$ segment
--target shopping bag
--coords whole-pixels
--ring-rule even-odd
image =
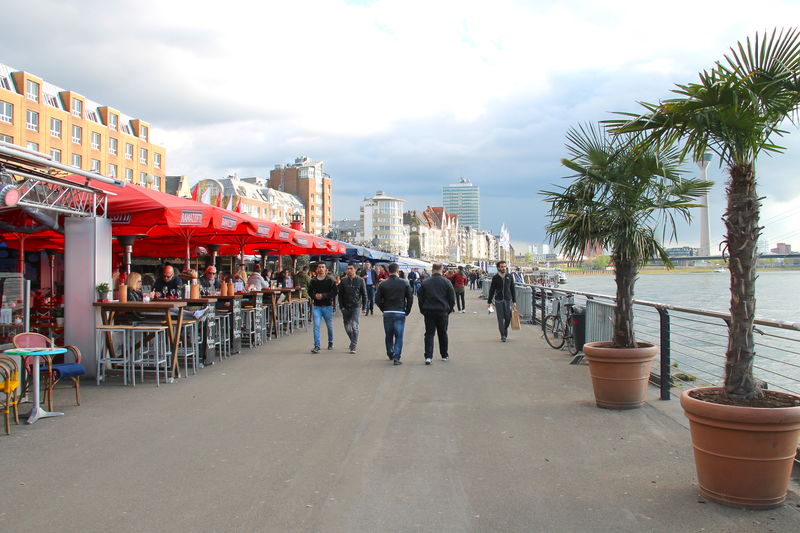
[[[520,323],[519,313],[516,309],[512,309],[511,322],[511,329],[514,330],[518,330],[521,328]]]

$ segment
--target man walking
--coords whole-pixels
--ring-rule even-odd
[[[516,309],[516,303],[515,284],[512,275],[507,272],[507,266],[505,261],[500,261],[496,264],[498,273],[493,276],[490,286],[487,301],[487,306],[491,306],[494,299],[494,301],[498,324],[502,342],[507,342],[508,328],[511,321],[512,307]]]
[[[375,293],[378,282],[378,276],[376,271],[372,269],[372,266],[368,261],[359,275],[365,283],[368,302],[364,310],[365,316],[369,314],[374,314],[373,308],[374,308]]]
[[[463,267],[459,265],[457,272],[454,273],[450,280],[454,287],[458,310],[459,313],[465,313],[465,290],[467,282],[467,277],[464,272]]]
[[[366,308],[367,302],[367,296],[365,284],[363,279],[356,276],[354,264],[350,264],[346,267],[345,274],[338,285],[339,308],[341,309],[345,330],[350,340],[350,354],[356,354],[359,332],[359,319],[362,308]]]
[[[388,267],[389,278],[381,282],[377,289],[376,298],[376,304],[383,313],[386,350],[387,355],[394,365],[403,364],[400,360],[402,351],[405,321],[412,308],[413,302],[413,294],[409,284],[398,276],[398,263],[391,263]]]
[[[432,361],[434,335],[438,335],[439,341],[439,351],[442,361],[449,361],[447,332],[449,316],[453,311],[455,304],[455,293],[452,283],[442,276],[442,264],[433,264],[432,269],[432,275],[422,283],[418,293],[419,308],[425,319],[424,351],[425,364],[430,365]]]
[[[323,263],[319,263],[315,270],[315,275],[310,281],[308,287],[308,293],[312,303],[313,329],[314,348],[310,351],[315,354],[320,352],[320,336],[321,320],[325,320],[328,337],[328,350],[333,350],[333,302],[337,294],[337,289],[334,280],[327,275],[327,266]]]

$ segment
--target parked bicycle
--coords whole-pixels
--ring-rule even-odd
[[[568,350],[571,355],[575,355],[579,352],[573,330],[574,320],[574,301],[571,295],[564,298],[558,298],[554,300],[552,313],[546,316],[543,324],[544,336],[547,343],[554,349],[560,349],[566,344]]]

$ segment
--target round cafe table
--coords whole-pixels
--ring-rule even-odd
[[[66,348],[15,348],[13,349],[5,350],[5,354],[21,356],[22,357],[35,357],[36,359],[33,365],[32,381],[33,393],[33,407],[28,416],[27,421],[28,424],[34,424],[38,419],[59,416],[63,416],[64,412],[50,412],[40,407],[40,364],[39,359],[41,356],[62,354],[68,351]]]

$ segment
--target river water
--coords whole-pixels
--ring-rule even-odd
[[[729,314],[730,303],[729,274],[725,273],[651,273],[641,274],[635,285],[635,299]],[[671,313],[672,360],[678,364],[679,370],[717,385],[723,373],[727,331],[722,323],[716,319],[690,316]],[[800,393],[800,332],[756,326],[768,335],[756,335],[755,374],[767,382],[794,393]],[[756,288],[756,317],[760,319],[800,323],[800,306],[797,301],[800,294],[800,271],[761,271],[758,276]],[[607,295],[615,295],[614,275],[582,276],[572,275],[561,288]],[[657,337],[657,317],[652,313],[637,311],[635,322],[637,331],[647,332],[642,338]],[[696,319],[709,323],[692,322]]]

